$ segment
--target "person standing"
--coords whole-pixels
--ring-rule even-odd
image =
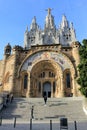
[[[45,94],[44,99],[45,105],[47,102],[47,96]]]

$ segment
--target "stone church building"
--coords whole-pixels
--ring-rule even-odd
[[[52,9],[48,8],[47,13],[45,20],[44,28],[42,30],[37,23],[36,18],[36,17],[33,18],[29,30],[27,26],[27,28],[24,35],[24,47],[17,45],[16,45],[12,48],[10,44],[8,43],[6,47],[4,49],[4,57],[0,62],[0,92],[6,92],[13,93],[15,97],[16,96],[21,97],[42,97],[46,95],[48,96],[46,97],[63,97],[76,96],[80,96],[79,87],[79,86],[76,81],[78,74],[77,67],[80,61],[79,59],[79,55],[78,50],[79,52],[80,43],[76,40],[76,36],[74,26],[73,28],[73,23],[69,23],[65,15],[62,16],[62,20],[59,26],[60,27],[56,27],[54,20],[54,16],[52,15],[51,10]]]

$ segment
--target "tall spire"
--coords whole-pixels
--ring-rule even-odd
[[[32,30],[36,30],[38,26],[36,22],[36,17],[34,15],[34,19],[33,17],[32,22],[30,28]]]
[[[25,32],[28,33],[28,27],[27,25],[26,30]]]
[[[67,19],[65,15],[63,15],[62,18],[61,27],[63,28],[67,28],[69,25]]]

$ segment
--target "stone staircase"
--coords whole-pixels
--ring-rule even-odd
[[[0,113],[0,117],[1,115],[4,120],[11,120],[15,118],[13,117],[16,117],[18,121],[29,121],[31,117],[31,112],[32,106],[34,107],[33,112],[34,120],[36,121],[40,120],[41,121],[47,121],[52,120],[57,121],[61,118],[66,117],[64,118],[68,118],[69,121],[87,121],[87,117],[83,111],[82,104],[82,98],[75,98],[72,97],[68,98],[48,98],[47,103],[45,106],[43,98],[15,98],[12,103],[8,105],[8,107],[3,109]]]

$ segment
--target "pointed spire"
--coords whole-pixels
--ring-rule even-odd
[[[25,32],[28,33],[28,27],[27,25],[26,30]]]
[[[73,24],[74,23],[70,22],[70,28],[73,29],[74,29]]]
[[[34,16],[33,20],[32,18],[32,23],[35,24],[36,22],[36,17]]]
[[[28,32],[28,25],[26,29]]]
[[[70,24],[70,28],[73,41],[76,41],[76,34],[72,21]]]
[[[62,28],[66,28],[70,26],[69,25],[67,19],[65,15],[63,15],[62,18],[61,26]]]
[[[32,22],[30,28],[32,30],[36,30],[38,26],[36,22],[36,17],[34,15],[34,19],[33,17]]]

